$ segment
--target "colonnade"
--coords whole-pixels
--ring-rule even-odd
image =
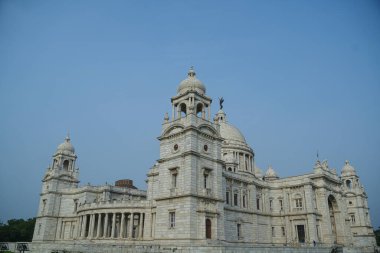
[[[238,170],[244,171],[248,171],[253,172],[253,156],[249,154],[241,152],[233,152],[233,156],[238,162]]]
[[[120,238],[131,239],[139,239],[143,238],[145,214],[138,212],[113,212],[111,213],[98,213],[81,215],[79,218],[78,238],[85,239],[116,239]]]

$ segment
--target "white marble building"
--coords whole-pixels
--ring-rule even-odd
[[[270,166],[264,174],[255,164],[255,154],[240,131],[229,123],[221,101],[220,108],[215,117],[211,116],[211,98],[206,95],[206,88],[196,77],[194,70],[190,69],[187,78],[180,83],[176,95],[171,98],[172,116],[165,115],[160,138],[160,157],[148,172],[147,190],[136,189],[131,180],[119,180],[116,185],[90,186],[79,186],[79,172],[75,165],[77,157],[69,137],[59,146],[53,157],[52,165],[44,175],[39,207],[32,245],[39,253],[45,248],[72,248],[72,244],[92,245],[93,249],[87,252],[95,252],[93,245],[98,245],[99,252],[106,252],[107,247],[116,243],[135,246],[164,245],[220,246],[237,245],[244,247],[312,247],[315,241],[317,245],[328,246],[336,244],[346,247],[373,247],[375,243],[365,191],[354,168],[346,160],[340,175],[329,167],[326,161],[316,161],[314,168],[306,174],[281,179]]]

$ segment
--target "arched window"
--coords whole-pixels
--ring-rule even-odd
[[[196,113],[198,117],[202,117],[203,115],[202,116],[203,108],[203,104],[202,103],[198,103],[196,109]]]
[[[334,244],[335,243],[337,242],[338,235],[337,237],[336,222],[336,212],[338,211],[338,207],[337,202],[334,196],[333,195],[329,195],[328,199],[328,203],[330,218],[332,232]]]
[[[65,160],[63,164],[63,168],[64,170],[68,170],[69,168],[69,160]]]
[[[180,111],[181,117],[185,117],[187,115],[187,111],[186,104],[182,103],[180,106]]]
[[[348,189],[351,189],[352,188],[352,184],[351,180],[346,180],[346,185]]]
[[[211,239],[211,234],[212,236],[211,231],[211,220],[208,218],[207,217],[205,222],[206,230],[206,237],[207,239]]]

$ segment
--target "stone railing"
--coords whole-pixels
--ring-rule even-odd
[[[86,203],[79,206],[77,210],[79,212],[91,209],[101,209],[108,208],[106,209],[113,208],[145,208],[149,207],[149,202],[144,200],[112,200],[108,201],[102,201],[91,203]]]

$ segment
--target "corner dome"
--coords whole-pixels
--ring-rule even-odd
[[[341,174],[343,176],[349,176],[356,175],[356,172],[353,166],[352,167],[347,159],[345,162],[345,164],[342,169]]]
[[[261,170],[255,163],[254,168],[254,173],[257,178],[262,179],[263,175]]]
[[[57,149],[56,154],[59,153],[65,154],[67,155],[71,155],[75,154],[75,150],[72,144],[71,144],[69,136],[68,135],[65,139],[65,141],[58,146]]]
[[[277,174],[271,166],[269,166],[268,170],[267,170],[264,178],[268,180],[274,180],[279,178]]]
[[[187,91],[196,91],[201,94],[205,94],[206,90],[205,86],[204,85],[200,80],[196,78],[196,74],[193,68],[194,67],[191,67],[188,73],[188,77],[179,84],[177,91],[178,94],[182,94],[186,92]]]

